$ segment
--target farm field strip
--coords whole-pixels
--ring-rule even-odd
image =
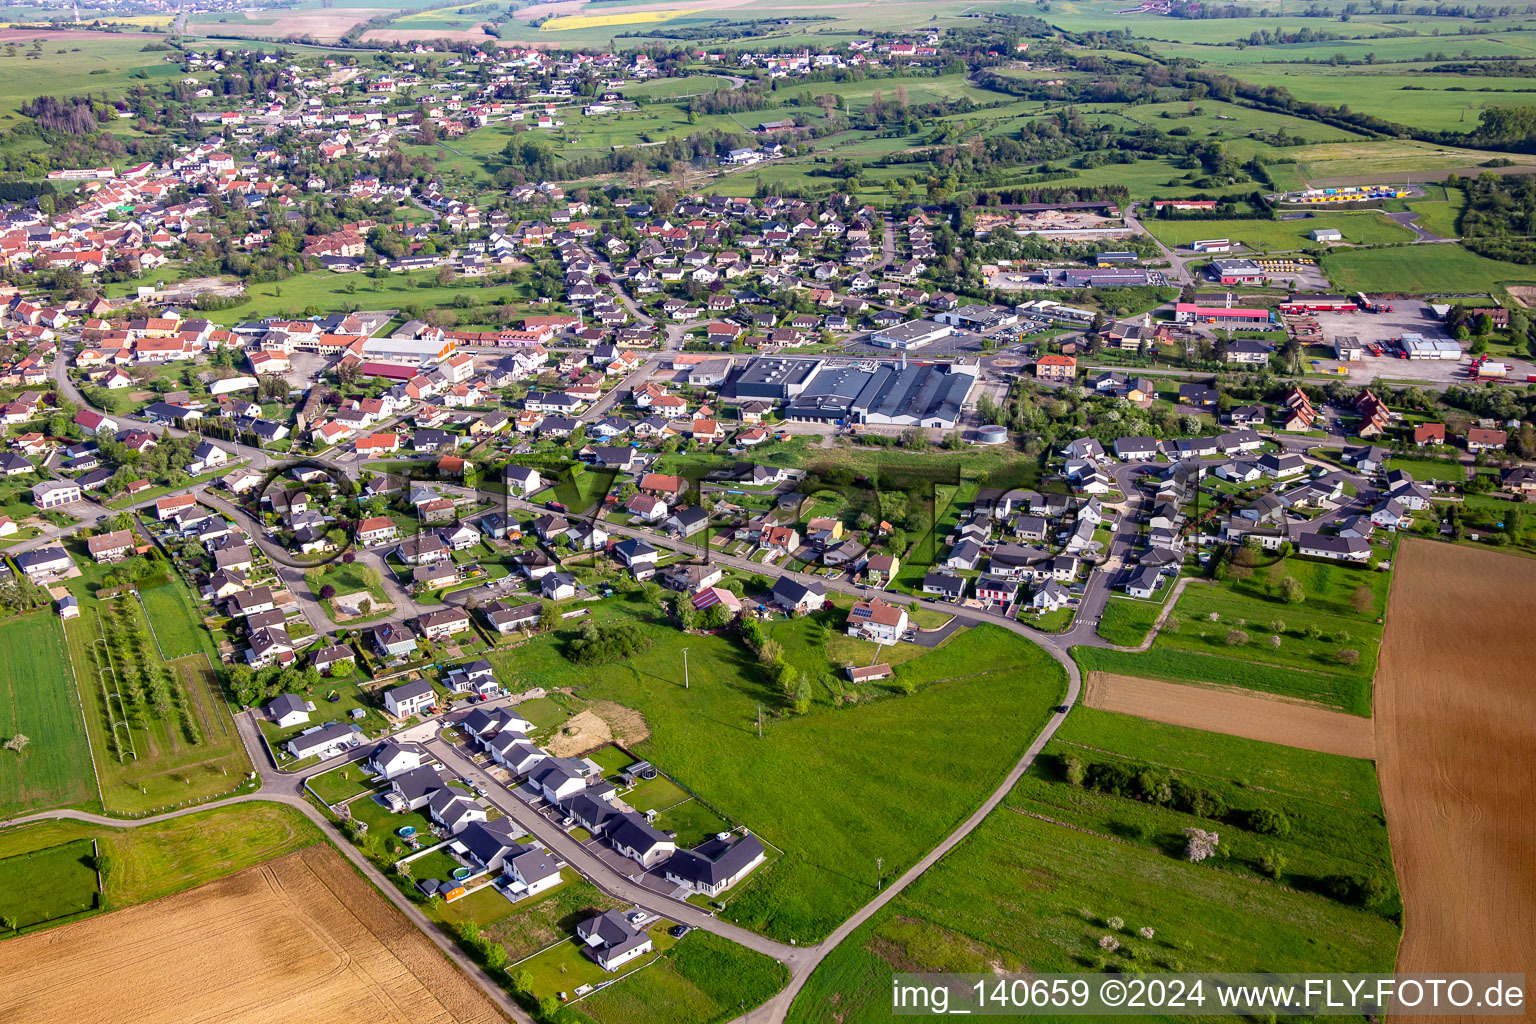
[[[1091,671],[1085,681],[1084,702],[1087,706],[1170,724],[1356,758],[1373,758],[1375,750],[1373,723],[1368,719],[1234,689],[1190,685]]]
[[[1530,733],[1536,710],[1530,667],[1536,659],[1536,635],[1529,626],[1536,613],[1536,579],[1527,560],[1486,550],[1415,540],[1401,544],[1378,682],[1378,752],[1382,792],[1404,904],[1406,928],[1397,963],[1398,971],[1493,971],[1536,961],[1536,918],[1512,908],[1529,908],[1536,899],[1536,863],[1528,853],[1536,846],[1536,749]]]
[[[70,660],[77,672],[105,810],[109,813],[142,813],[235,791],[251,767],[206,655],[200,652],[161,662],[139,602],[127,595],[102,604],[91,598],[82,602],[82,616],[66,623]]]
[[[9,741],[21,734],[29,740],[22,751],[0,751],[0,815],[95,800],[96,790],[91,757],[70,660],[58,619],[49,611],[41,611],[11,619],[0,632],[0,663],[7,667],[0,681],[0,736]]]

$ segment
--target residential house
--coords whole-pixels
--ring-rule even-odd
[[[802,615],[820,610],[826,604],[826,587],[816,580],[808,584],[803,584],[787,576],[782,576],[777,579],[771,593],[772,602],[790,615]]]
[[[890,645],[898,642],[908,629],[908,615],[905,607],[890,604],[878,598],[856,601],[850,609],[847,624],[847,635],[869,640],[878,644]]]
[[[713,837],[694,849],[677,851],[667,860],[663,875],[669,882],[696,893],[712,896],[718,896],[742,880],[766,859],[764,847],[756,837],[749,834],[736,839]]]
[[[264,710],[269,720],[280,728],[285,729],[308,722],[310,712],[307,702],[302,698],[290,693],[283,693],[273,698],[266,706]]]
[[[385,691],[383,697],[384,708],[394,717],[402,719],[423,713],[428,708],[436,705],[438,699],[436,692],[428,680],[419,679]]]
[[[646,930],[631,923],[630,919],[615,908],[581,922],[576,927],[576,934],[583,944],[583,952],[606,971],[611,972],[651,951],[653,944]]]

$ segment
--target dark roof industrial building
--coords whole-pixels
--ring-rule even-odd
[[[966,399],[976,382],[978,369],[975,365],[865,366],[844,366],[822,369],[782,412],[786,419],[793,421],[835,422],[946,428],[954,428]]]
[[[753,358],[731,382],[726,396],[740,401],[763,400],[786,402],[798,397],[824,365],[823,359]]]

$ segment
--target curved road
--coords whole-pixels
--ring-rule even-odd
[[[456,773],[483,781],[489,801],[537,836],[573,867],[609,893],[671,919],[710,931],[783,961],[792,973],[790,983],[770,1001],[741,1018],[742,1022],[782,1022],[816,966],[845,939],[968,836],[999,805],[1055,733],[1081,695],[1083,677],[1068,651],[1073,645],[1112,646],[1096,635],[1097,622],[1108,596],[1110,572],[1098,568],[1091,573],[1071,629],[1063,634],[1048,634],[1000,614],[956,609],[954,605],[915,595],[881,593],[885,601],[949,613],[969,627],[990,622],[1035,642],[1063,667],[1069,679],[1064,699],[1016,762],[977,809],[939,843],[820,943],[806,947],[786,946],[637,885],[509,793],[440,737],[427,742],[428,749]],[[258,768],[264,790],[132,822],[70,810],[44,812],[0,823],[6,825],[53,818],[69,818],[118,827],[135,827],[216,807],[266,799],[296,807],[319,826],[336,847],[517,1022],[531,1020],[485,972],[472,962],[319,812],[302,797],[304,780],[341,762],[363,758],[365,747],[295,774]],[[830,589],[861,596],[867,591],[844,580],[828,580],[761,564],[632,527],[609,524],[609,533],[638,537],[662,547],[751,572],[818,582]],[[335,630],[304,583],[300,567],[289,566],[293,579],[284,579],[299,590],[305,613],[320,632]],[[1116,464],[1113,475],[1129,510],[1142,502],[1135,482],[1148,466]],[[253,764],[272,765],[249,712],[236,717]],[[1127,512],[1110,545],[1107,561],[1124,560],[1135,540],[1134,517]],[[68,379],[61,358],[55,360],[55,378],[62,392],[84,407],[90,407]],[[542,512],[542,505],[490,492],[476,492],[516,507]],[[265,452],[229,444],[259,468],[268,462]],[[258,523],[251,536],[271,556],[271,547]],[[204,494],[202,498],[227,515],[236,507]],[[396,610],[411,611],[417,606],[405,595]],[[138,423],[126,417],[114,417],[123,423]]]
[[[220,807],[255,801],[280,803],[297,809],[316,825],[327,838],[384,896],[440,949],[446,957],[470,978],[502,1012],[519,1024],[535,1024],[532,1018],[508,996],[503,988],[461,950],[453,939],[399,892],[398,888],[315,808],[300,796],[302,782],[294,782],[292,791],[268,792],[265,772],[263,776],[263,791],[224,799],[136,820],[126,820],[74,810],[58,810],[29,815],[0,823],[3,827],[42,820],[68,819],[117,828],[137,828]]]

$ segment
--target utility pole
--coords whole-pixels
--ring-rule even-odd
[[[877,856],[877,890],[883,888],[883,857]]]
[[[762,706],[759,702],[757,709],[757,726],[758,738],[762,740]]]
[[[685,690],[690,688],[689,684],[688,665],[687,656],[689,648],[684,647],[682,651],[684,663],[685,675]]]

